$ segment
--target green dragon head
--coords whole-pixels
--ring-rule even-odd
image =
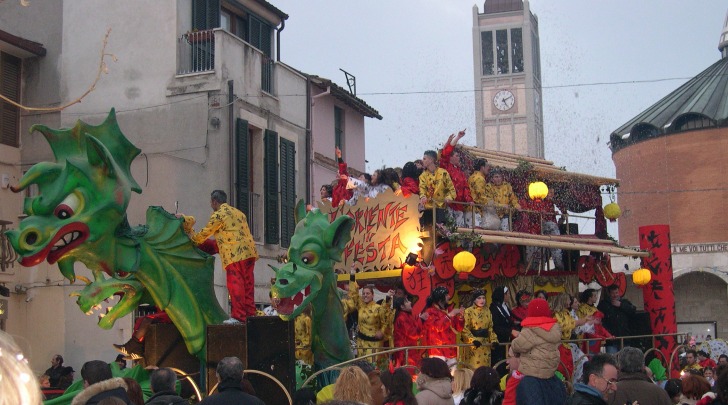
[[[141,193],[141,188],[133,178],[130,170],[131,162],[140,152],[120,131],[113,108],[102,125],[92,126],[79,120],[73,128],[58,130],[39,125],[33,126],[30,130],[42,133],[50,145],[56,162],[42,162],[35,165],[21,178],[19,184],[13,191],[19,192],[35,184],[38,188],[38,195],[24,200],[24,213],[28,216],[20,222],[18,229],[6,232],[11,244],[19,256],[19,263],[24,266],[33,266],[45,261],[51,264],[57,263],[63,275],[73,283],[76,278],[73,266],[79,260],[93,272],[95,280],[91,282],[79,293],[78,306],[87,313],[98,307],[101,301],[115,294],[122,295],[122,300],[98,323],[101,327],[110,328],[116,319],[134,309],[142,296],[143,289],[132,273],[121,271],[116,264],[115,255],[117,251],[113,236],[120,226],[126,223],[126,211],[132,192]]]
[[[273,268],[276,272],[276,281],[272,289],[272,297],[280,299],[277,310],[283,320],[294,319],[310,304],[326,305],[322,294],[336,293],[336,278],[333,269],[334,262],[340,261],[343,250],[350,239],[353,219],[347,216],[340,216],[330,223],[327,215],[316,209],[306,213],[305,206],[301,200],[296,207],[296,217],[297,225],[288,252],[288,262],[279,269]],[[319,308],[315,313],[320,313],[323,308]]]

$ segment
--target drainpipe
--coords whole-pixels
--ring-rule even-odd
[[[279,29],[277,31],[277,45],[276,49],[277,53],[276,58],[277,56],[277,61],[280,62],[280,34],[285,28],[285,20],[281,20],[281,25]]]
[[[233,80],[228,80],[228,94],[229,138],[229,191],[230,189],[229,197],[229,201],[232,206],[237,206],[235,183],[236,172],[235,149],[235,129],[234,82]]]
[[[306,203],[310,204],[312,180],[312,142],[311,138],[312,134],[312,113],[311,82],[310,77],[306,74],[306,127],[305,150],[305,187]]]
[[[315,99],[323,96],[330,95],[330,84],[327,88],[326,92],[319,94],[315,96],[311,96],[310,78],[307,74],[307,83],[309,83],[309,87],[307,89],[307,97],[310,101],[307,108],[310,110],[310,122],[309,131],[311,134],[309,142],[309,145],[307,145],[307,157],[308,161],[309,171],[311,174],[313,170],[313,126],[315,122],[315,115],[313,108],[315,105]],[[311,185],[312,184],[307,184],[307,199],[311,202],[313,199],[311,189]],[[310,183],[312,175],[308,178],[307,182]]]

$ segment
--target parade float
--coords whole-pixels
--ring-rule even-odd
[[[514,215],[512,232],[458,227],[448,223],[429,228],[421,228],[418,198],[388,191],[373,198],[334,207],[324,200],[308,212],[301,201],[296,208],[296,227],[284,264],[276,270],[271,296],[281,299],[280,314],[292,336],[291,320],[309,307],[312,320],[312,348],[317,369],[325,369],[353,359],[340,304],[341,288],[349,279],[349,269],[355,268],[358,283],[371,283],[383,291],[399,285],[415,298],[413,312],[421,312],[432,289],[445,285],[457,306],[476,287],[491,292],[494,286],[509,286],[510,295],[519,290],[578,293],[578,283],[596,282],[603,287],[617,284],[622,292],[628,283],[624,273],[612,271],[609,254],[642,257],[651,275],[644,293],[655,298],[644,302],[653,319],[653,333],[671,332],[674,325],[674,302],[670,309],[662,290],[671,286],[672,276],[669,266],[669,232],[657,226],[640,234],[642,251],[621,247],[606,234],[606,218],[615,216],[615,208],[602,209],[602,190],[613,190],[618,180],[566,172],[547,161],[465,147],[462,152],[471,160],[485,157],[491,166],[506,170],[506,178],[523,199],[529,184],[542,181],[555,191],[554,202],[563,216],[595,210],[594,234],[580,234],[566,219],[561,236],[522,232]],[[99,314],[98,326],[105,330],[144,303],[167,312],[187,352],[197,358],[196,368],[202,372],[195,385],[197,399],[203,396],[197,387],[210,385],[211,365],[207,350],[211,336],[218,336],[218,347],[232,347],[230,336],[248,352],[265,347],[256,333],[254,319],[241,326],[220,325],[226,316],[215,297],[213,286],[214,258],[195,247],[184,232],[181,219],[159,207],[148,208],[146,225],[130,226],[125,213],[133,192],[142,192],[130,171],[131,162],[141,152],[120,132],[113,108],[104,122],[96,126],[80,121],[70,130],[33,126],[48,140],[56,161],[39,163],[30,168],[13,190],[19,192],[35,184],[38,194],[25,200],[23,221],[7,234],[22,266],[34,266],[44,261],[57,265],[62,275],[72,283],[80,280],[86,285],[74,295],[80,311],[92,315],[102,301],[114,295],[122,298],[104,314]],[[552,270],[546,251],[536,262],[524,260],[523,248],[563,249],[565,268]],[[74,264],[79,261],[91,271],[93,279],[75,275]],[[292,388],[273,378],[289,401]],[[51,403],[67,403],[75,392],[69,392]],[[291,357],[281,369],[293,370]],[[220,327],[235,331],[231,336],[221,332]]]

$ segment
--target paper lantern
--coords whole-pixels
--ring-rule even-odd
[[[633,272],[632,277],[634,284],[639,286],[643,286],[647,284],[651,281],[651,277],[652,273],[649,269],[641,268]]]
[[[621,209],[617,203],[612,202],[612,203],[606,205],[603,210],[604,214],[605,217],[611,221],[609,222],[616,222],[617,218],[621,217]]]
[[[529,197],[533,200],[541,200],[547,197],[548,193],[548,188],[546,184],[542,182],[538,181],[537,182],[533,182],[529,184],[528,191]]]
[[[459,278],[463,279],[467,279],[469,273],[474,269],[476,261],[476,257],[472,253],[468,251],[462,251],[453,256],[453,267],[459,274]]]

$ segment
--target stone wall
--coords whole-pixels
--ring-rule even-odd
[[[717,276],[704,272],[691,272],[676,278],[674,290],[676,306],[676,317],[678,322],[701,322],[716,321],[716,334],[718,338],[728,339],[728,312],[725,305],[728,293],[726,283]]]

